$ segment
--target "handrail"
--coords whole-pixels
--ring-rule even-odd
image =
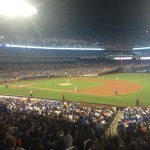
[[[74,146],[71,147],[65,150],[74,150],[72,149],[79,150]]]
[[[91,139],[89,139],[85,141],[84,144],[84,150],[85,150],[86,144],[89,142],[91,142]]]

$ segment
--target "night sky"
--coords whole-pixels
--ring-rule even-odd
[[[37,6],[39,10],[39,18],[43,21],[48,24],[53,24],[59,27],[61,23],[61,27],[66,26],[72,28],[89,28],[101,30],[110,30],[114,31],[125,30],[137,30],[141,29],[148,30],[150,29],[150,0],[41,0],[33,0],[34,2]]]
[[[32,29],[32,33],[37,33],[41,36],[51,32],[52,31],[60,31],[73,30],[73,31],[77,30],[81,31],[102,32],[131,32],[150,31],[150,0],[27,0],[31,3],[36,6],[38,10],[38,14],[30,18],[18,18],[16,19],[0,18],[0,33],[6,33],[7,30],[12,34],[16,33],[19,34],[30,34]]]

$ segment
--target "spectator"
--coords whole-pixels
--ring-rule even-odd
[[[30,150],[44,150],[44,147],[40,138],[35,138],[32,145]]]
[[[6,150],[14,150],[16,145],[16,138],[12,136],[9,136],[6,140]]]
[[[133,141],[132,140],[129,146],[129,150],[138,150],[138,147],[137,142]]]
[[[73,139],[69,132],[69,129],[65,129],[64,132],[64,137],[63,135],[62,140],[65,144],[65,147],[66,149],[71,147],[73,143]]]
[[[3,150],[4,149],[5,150],[6,148],[6,141],[9,136],[9,135],[7,131],[1,131],[0,134],[0,149]]]

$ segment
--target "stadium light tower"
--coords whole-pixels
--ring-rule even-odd
[[[0,15],[2,15],[12,17],[16,17],[23,16],[25,17],[30,16],[34,14],[37,14],[37,9],[32,6],[32,5],[27,2],[23,0],[0,0]]]

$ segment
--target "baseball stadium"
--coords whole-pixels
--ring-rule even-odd
[[[150,55],[150,31],[148,22],[142,22],[147,15],[143,14],[143,16],[132,14],[131,7],[137,9],[132,3],[128,12],[128,1],[122,3],[102,2],[96,0],[95,2],[82,2],[78,0],[46,0],[42,2],[39,0],[0,0],[0,150],[109,150],[150,150]],[[144,10],[149,6],[139,4],[140,10]],[[129,18],[129,11],[132,15]]]

